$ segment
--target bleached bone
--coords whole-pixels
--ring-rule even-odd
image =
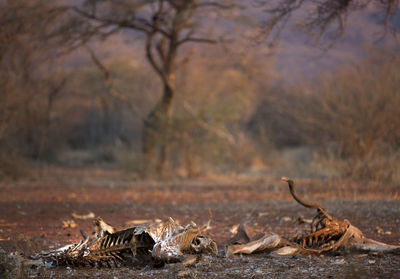
[[[304,235],[296,236],[289,239],[285,239],[275,234],[269,234],[260,239],[254,240],[250,240],[244,226],[240,226],[237,234],[233,239],[243,238],[247,241],[242,244],[237,244],[233,243],[228,247],[227,254],[234,254],[241,253],[248,254],[263,251],[274,251],[274,253],[279,255],[298,254],[318,254],[344,250],[356,252],[370,252],[393,253],[400,254],[400,246],[390,245],[367,238],[363,234],[358,228],[354,226],[346,219],[343,221],[337,219],[328,214],[320,204],[305,201],[296,195],[293,180],[282,176],[281,180],[288,183],[290,192],[294,199],[300,204],[308,208],[317,209],[317,214],[312,221],[310,231]]]
[[[215,242],[210,238],[203,235],[208,226],[199,229],[196,224],[192,223],[184,228],[178,224],[171,218],[163,222],[156,223],[127,228],[123,230],[115,231],[115,229],[100,218],[96,218],[94,221],[96,233],[92,239],[86,238],[85,241],[69,245],[57,250],[41,254],[41,258],[46,262],[58,266],[64,266],[68,265],[75,266],[87,265],[96,266],[117,266],[126,265],[140,268],[147,265],[160,266],[166,263],[182,261],[185,253],[193,254],[208,253],[217,253],[217,247]]]

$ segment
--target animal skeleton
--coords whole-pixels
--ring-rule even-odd
[[[159,267],[167,263],[183,261],[186,254],[199,254],[204,253],[217,254],[217,244],[203,233],[209,228],[209,223],[200,228],[193,222],[184,227],[180,226],[170,217],[167,221],[129,227],[118,231],[100,218],[94,219],[95,233],[93,238],[84,235],[84,241],[66,246],[54,251],[40,254],[39,258],[43,259],[47,266],[69,266],[118,266],[125,265],[140,268],[147,266]],[[354,226],[346,219],[342,221],[329,215],[320,204],[304,201],[295,193],[293,181],[283,176],[282,180],[288,183],[290,192],[296,201],[307,208],[317,209],[317,213],[310,225],[310,232],[287,239],[273,233],[257,235],[252,240],[249,236],[248,230],[244,225],[239,226],[237,234],[232,240],[226,251],[227,256],[240,253],[247,254],[263,251],[270,251],[279,255],[304,254],[318,254],[344,250],[352,251],[393,253],[400,254],[400,246],[390,245],[366,238],[360,230]],[[186,263],[196,262],[196,256]]]
[[[347,219],[343,221],[337,219],[328,214],[320,204],[308,202],[303,200],[297,196],[294,190],[294,181],[282,176],[281,180],[288,183],[290,192],[294,199],[303,206],[310,208],[317,209],[317,214],[314,218],[311,224],[311,229],[303,235],[299,235],[289,239],[283,238],[276,234],[262,235],[251,240],[244,226],[240,226],[236,235],[231,241],[232,245],[228,246],[227,255],[241,253],[248,254],[261,251],[271,251],[275,250],[274,253],[282,255],[293,254],[318,254],[335,251],[346,250],[364,252],[368,252],[372,251],[379,252],[400,254],[400,246],[390,245],[373,240],[365,237],[361,231],[350,223]],[[243,238],[244,244],[238,241]]]
[[[39,255],[48,265],[77,266],[83,266],[87,265],[96,266],[119,266],[123,265],[132,266],[139,268],[145,267],[146,265],[161,266],[166,263],[182,261],[184,257],[184,254],[217,253],[217,245],[213,240],[203,234],[209,227],[209,223],[201,229],[193,222],[185,227],[179,226],[171,217],[163,222],[132,227],[117,231],[100,218],[96,218],[94,221],[96,232],[93,238],[88,237],[84,235],[85,240],[74,244],[68,245],[57,250]]]

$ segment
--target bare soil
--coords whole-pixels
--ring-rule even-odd
[[[87,233],[93,232],[91,221],[73,219],[71,213],[84,214],[93,212],[117,228],[124,228],[132,220],[173,218],[183,224],[193,221],[201,225],[209,219],[209,211],[212,211],[212,227],[208,233],[218,244],[220,253],[217,257],[205,256],[192,268],[184,268],[181,263],[167,265],[161,269],[95,268],[60,267],[56,268],[32,267],[19,267],[19,277],[44,278],[233,278],[400,278],[400,255],[364,254],[342,254],[319,256],[275,256],[265,253],[235,256],[228,258],[224,256],[225,245],[232,234],[230,230],[239,223],[245,223],[258,231],[273,232],[286,236],[294,235],[300,228],[296,221],[297,217],[312,218],[316,212],[302,207],[291,199],[286,183],[279,181],[278,177],[260,177],[254,178],[235,176],[221,178],[182,180],[163,182],[139,181],[123,172],[112,170],[84,169],[56,169],[52,168],[36,174],[36,178],[25,181],[0,183],[0,248],[7,253],[22,253],[25,257],[41,251],[51,250],[82,239],[80,228]],[[294,178],[297,184],[298,193],[305,198],[321,202],[328,212],[337,218],[346,219],[363,231],[366,236],[389,244],[400,245],[400,185],[368,182],[310,180]],[[73,220],[78,226],[71,228],[64,228],[63,221]]]

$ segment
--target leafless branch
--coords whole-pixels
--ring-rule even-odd
[[[90,53],[91,58],[94,63],[103,74],[104,75],[107,88],[106,92],[112,97],[118,100],[127,105],[133,111],[143,120],[145,117],[138,107],[134,105],[131,101],[127,99],[127,97],[114,88],[111,74],[109,70],[100,60],[92,49],[86,46],[86,50]]]
[[[238,4],[233,2],[228,3],[224,3],[213,1],[209,1],[211,2],[204,2],[197,4],[197,7],[201,8],[204,7],[212,7],[220,9],[224,9],[228,10],[234,8],[242,8],[244,7]]]
[[[198,117],[196,113],[193,108],[188,102],[184,101],[183,104],[184,109],[192,115],[195,119],[198,125],[204,129],[216,135],[217,136],[226,140],[231,144],[234,145],[236,141],[235,140],[234,136],[228,132],[218,128],[218,127],[212,125]]]
[[[69,8],[81,16],[104,24],[104,26],[111,25],[116,25],[122,27],[135,29],[135,30],[147,33],[152,31],[147,21],[145,22],[141,19],[136,20],[141,23],[142,23],[142,25],[136,24],[134,22],[126,20],[126,19],[119,20],[111,18],[107,18],[99,17],[95,14],[89,13],[74,6]]]
[[[384,27],[383,37],[385,36],[390,25],[390,17],[397,12],[399,4],[399,0],[362,0],[357,2],[349,0],[290,0],[266,1],[254,0],[259,7],[264,7],[266,12],[269,17],[262,25],[263,26],[259,38],[264,39],[268,37],[273,30],[277,36],[285,25],[289,17],[298,10],[302,9],[307,11],[305,16],[302,16],[298,25],[306,33],[316,38],[315,43],[320,44],[322,37],[329,34],[331,43],[328,45],[332,46],[338,38],[342,37],[344,33],[346,24],[346,19],[349,12],[361,9],[365,9],[372,1],[376,2],[381,6],[384,17],[383,23]]]
[[[179,41],[178,40],[178,45],[180,45],[188,42],[201,43],[208,43],[213,44],[217,43],[217,40],[213,39],[202,38],[192,37],[188,37],[183,39]]]

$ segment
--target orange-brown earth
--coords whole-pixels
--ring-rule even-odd
[[[89,234],[93,231],[91,220],[72,219],[71,213],[84,214],[91,212],[118,228],[126,227],[129,221],[141,219],[163,219],[170,216],[184,224],[192,220],[201,225],[208,221],[210,208],[212,213],[212,226],[208,233],[219,245],[220,257],[205,256],[193,267],[184,270],[181,264],[170,264],[160,269],[98,268],[68,268],[20,267],[27,276],[41,278],[223,278],[359,278],[400,278],[400,255],[364,254],[344,254],[306,257],[300,256],[277,257],[264,253],[246,256],[224,257],[224,246],[232,235],[231,228],[243,221],[257,230],[276,233],[286,236],[292,235],[300,228],[296,221],[297,217],[312,218],[316,211],[304,208],[292,200],[286,184],[271,176],[254,178],[235,176],[221,178],[171,181],[165,182],[142,182],[120,171],[89,169],[51,169],[42,171],[29,181],[0,182],[0,246],[7,254],[15,252],[28,256],[44,250],[50,250],[81,240],[80,228]],[[296,179],[298,195],[321,202],[328,212],[340,219],[349,219],[351,223],[361,229],[365,235],[376,240],[396,245],[400,245],[400,185],[366,182],[309,180],[292,178]],[[74,220],[77,226],[72,228],[64,228],[63,221]]]

